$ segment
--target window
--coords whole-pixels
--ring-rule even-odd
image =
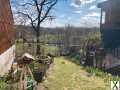
[[[102,13],[102,24],[105,24],[105,19],[106,15],[105,11],[103,12]]]

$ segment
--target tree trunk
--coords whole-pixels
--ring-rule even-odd
[[[39,36],[40,38],[40,29],[38,28],[36,36],[37,40],[36,53],[36,55],[40,55],[41,54],[40,49],[40,41]]]

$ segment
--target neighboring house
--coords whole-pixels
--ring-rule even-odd
[[[8,72],[8,71],[11,67],[12,63],[15,58],[15,46],[13,44],[13,35],[14,37],[13,32],[13,19],[11,9],[9,0],[0,0],[0,75],[2,75]]]
[[[107,70],[108,69],[118,66],[119,64],[120,66],[120,0],[108,0],[104,2],[99,4],[98,7],[101,8],[101,18],[100,22],[101,26],[100,29],[101,27],[101,34],[104,48],[106,49],[107,53],[106,57],[103,64]]]

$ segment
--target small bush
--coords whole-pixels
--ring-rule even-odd
[[[95,75],[100,77],[104,77],[106,74],[102,71],[96,68],[91,67],[87,67],[85,68],[88,73],[91,73]]]
[[[5,83],[5,79],[6,78],[2,77],[0,79],[0,90],[5,90],[7,84]]]
[[[87,72],[99,77],[103,78],[105,82],[107,82],[113,80],[111,81],[115,80],[113,81],[118,80],[116,81],[120,80],[120,77],[116,76],[114,76],[106,72],[104,72],[101,70],[96,68],[90,67],[86,67],[84,68]]]
[[[113,80],[111,81],[116,80],[118,81],[119,80],[120,82],[120,77],[116,76],[114,76],[108,73],[103,71],[100,69],[92,67],[83,67],[83,69],[87,71],[89,73],[96,76],[103,78],[105,82],[106,82]],[[80,54],[77,54],[73,53],[69,56],[71,59],[71,61],[77,64],[79,64],[80,59],[81,61]]]
[[[74,58],[77,60],[80,60],[80,55],[77,54]]]

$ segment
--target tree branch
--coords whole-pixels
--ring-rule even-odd
[[[49,6],[45,14],[41,20],[40,19],[40,23],[44,21],[47,16],[52,8],[53,8],[54,4],[55,6],[58,0],[55,0],[55,2]]]
[[[44,4],[44,5],[51,4],[53,2],[51,1],[53,0],[49,1],[45,3]]]
[[[30,3],[26,3],[21,5],[22,6],[31,5],[32,6],[36,6],[34,4]]]
[[[36,26],[34,26],[34,22],[38,19],[36,18],[34,21],[32,18],[29,14],[26,14],[22,12],[18,12],[18,13],[23,15],[27,17],[29,20],[30,18],[31,24],[32,26],[35,31],[37,31]]]

